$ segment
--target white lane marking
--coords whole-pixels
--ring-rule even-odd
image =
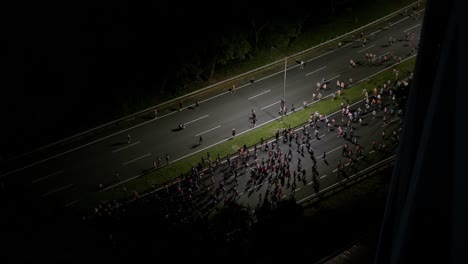
[[[331,153],[341,148],[343,147],[341,146],[338,147],[328,152],[325,153],[327,154]],[[323,154],[320,156],[316,158],[323,158]]]
[[[306,76],[307,76],[314,73],[326,68],[328,66],[324,66],[324,67],[318,69],[312,72],[306,74]]]
[[[124,149],[140,143],[142,142],[139,141],[137,142],[136,142],[121,148],[113,151],[111,152],[114,153]]]
[[[47,178],[61,173],[65,171],[63,170],[56,172],[48,175],[44,177],[37,179],[31,182],[34,183],[38,182]]]
[[[102,190],[103,191],[105,191],[114,187],[122,184],[132,180],[136,178],[140,177],[146,174],[146,172],[142,172],[144,173],[141,173],[137,175],[122,181],[115,184],[109,186]],[[158,189],[159,190],[165,188],[164,186],[163,186]]]
[[[391,52],[387,52],[379,56],[380,57],[384,56],[390,53]]]
[[[204,116],[203,116],[194,120],[190,121],[185,123],[185,125],[187,125],[196,121],[200,120],[209,116],[210,115],[206,115]]]
[[[317,140],[317,138],[316,138],[315,138],[310,141],[312,142]],[[321,138],[325,136],[325,134],[320,136],[318,137]],[[303,145],[305,145],[304,143]]]
[[[375,46],[375,45],[376,44],[372,45],[357,52],[360,53],[361,53],[361,52],[371,48]]]
[[[309,141],[312,142],[313,142],[317,140],[318,139],[314,137],[315,138]],[[318,137],[321,138],[326,136],[326,134],[322,135]],[[302,144],[298,147],[301,147],[307,144],[305,143],[306,144]],[[298,131],[302,129],[301,127],[300,129],[294,130],[297,131]]]
[[[208,132],[209,132],[222,126],[220,125],[216,127],[215,127],[200,133],[194,136],[196,137]]]
[[[122,166],[126,165],[130,163],[138,160],[151,155],[151,153],[149,153],[145,155],[132,160],[122,164]]]
[[[55,190],[49,192],[42,195],[40,196],[43,197],[47,196],[51,194],[59,191],[70,187],[74,185],[72,184],[70,184],[68,185]]]
[[[67,207],[76,203],[79,201],[81,201],[81,199],[77,199],[79,200],[75,200],[65,205],[66,207],[67,205]]]
[[[295,192],[300,190],[302,188],[298,188],[294,190]]]
[[[256,95],[249,98],[247,99],[250,100],[254,98],[269,92],[272,90],[268,90],[266,91],[265,91],[261,93]]]
[[[400,118],[395,118],[397,119],[394,119],[385,124],[380,127],[383,127],[389,125],[389,124],[394,122],[395,121],[399,119]]]
[[[390,157],[375,164],[368,167],[369,168],[363,169],[366,170],[376,166],[380,164],[380,163],[387,162],[387,160],[391,159],[396,157],[396,155],[394,155]],[[340,182],[336,183],[327,187],[320,191],[321,192],[323,192],[334,187],[336,185],[341,184],[339,183]],[[297,203],[301,203],[303,201],[313,196],[316,196],[317,194],[318,193],[314,193],[298,201]],[[356,176],[359,172],[350,176],[349,179],[350,179]],[[363,171],[362,169],[361,171]]]
[[[342,75],[338,75],[332,78],[327,80],[328,81],[334,80],[335,79],[341,76]]]
[[[403,31],[404,32],[406,32],[421,25],[420,23],[416,25]]]
[[[262,108],[260,109],[263,110],[276,104],[280,103],[282,101],[276,101],[278,102],[273,103]]]
[[[372,150],[368,153],[370,154],[375,152],[375,150]]]
[[[322,179],[326,177],[328,175],[324,175],[319,178]],[[313,183],[313,181],[312,181],[307,184],[308,185],[312,185]]]

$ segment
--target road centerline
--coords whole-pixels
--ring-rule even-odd
[[[56,172],[48,175],[44,177],[37,179],[31,182],[34,183],[35,183],[45,179],[49,177],[54,176],[63,172],[65,171],[63,170]]]
[[[133,162],[146,157],[151,155],[151,153],[149,153],[145,155],[134,159],[130,161],[123,163],[122,166],[126,165]]]
[[[137,142],[136,142],[121,148],[113,151],[111,152],[114,153],[127,148],[137,144],[142,143],[139,141]]]
[[[414,26],[403,31],[404,32],[406,32],[421,25],[422,24],[418,24]]]
[[[372,45],[357,52],[360,53],[361,53],[361,52],[371,48],[375,46],[375,45],[376,44]]]
[[[199,136],[206,133],[221,127],[221,125],[218,125],[220,126],[215,127],[200,133],[195,135],[195,137]]]
[[[194,120],[190,121],[185,123],[185,125],[187,125],[196,121],[200,120],[209,116],[210,115],[206,115],[204,116],[203,116]]]
[[[306,76],[307,76],[314,73],[326,68],[328,66],[324,66],[324,67],[318,69],[312,72],[306,74]]]
[[[70,187],[74,185],[72,184],[68,184],[70,185],[67,185],[58,189],[48,192],[40,196],[43,197],[47,196],[51,194],[59,191]]]
[[[334,80],[335,79],[341,76],[342,75],[338,75],[332,78],[327,80],[328,81]]]
[[[254,98],[269,92],[272,90],[268,90],[266,91],[265,91],[261,93],[256,95],[249,98],[247,99],[250,100]]]
[[[278,102],[273,103],[262,108],[260,109],[263,110],[276,104],[280,103],[282,101],[276,101]]]

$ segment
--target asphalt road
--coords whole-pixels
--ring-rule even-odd
[[[1,177],[6,179],[6,189],[10,178],[27,180],[27,188],[39,199],[52,197],[63,205],[70,205],[86,195],[98,191],[99,183],[108,184],[116,181],[114,172],[118,172],[121,181],[132,178],[153,167],[153,161],[160,157],[163,161],[168,153],[172,162],[198,151],[204,151],[198,146],[198,136],[203,135],[204,141],[203,148],[225,141],[231,136],[231,131],[234,127],[238,135],[251,130],[249,119],[251,108],[257,112],[257,127],[278,117],[279,102],[283,96],[284,70],[254,83],[239,87],[235,93],[224,93],[200,102],[199,110],[186,106],[181,110],[146,122],[128,130],[76,149],[65,149],[60,153],[51,157],[43,156],[34,161],[28,160],[27,165],[18,161],[5,164]],[[364,48],[359,42],[352,42],[340,48],[334,49],[306,62],[304,69],[300,69],[298,65],[288,68],[285,96],[288,109],[293,103],[297,109],[301,107],[304,99],[311,103],[316,83],[324,78],[329,82],[329,89],[322,96],[328,95],[332,91],[336,91],[335,84],[337,80],[343,80],[346,84],[351,77],[356,82],[389,67],[392,63],[366,63],[364,53],[369,52],[382,56],[392,51],[396,55],[405,58],[409,56],[411,50],[404,38],[406,32],[414,33],[417,43],[421,28],[422,16],[418,19],[405,19],[389,28],[369,35],[367,44]],[[342,144],[340,140],[326,132],[324,138],[316,143],[317,153],[332,150]],[[331,184],[333,180],[332,172],[324,171],[321,187]],[[372,121],[369,128],[362,131],[364,139],[374,133]],[[396,44],[388,48],[388,40],[391,35],[397,38]],[[349,65],[350,58],[358,63],[356,69],[351,69]],[[183,131],[175,131],[179,123],[187,124]],[[131,142],[127,144],[127,134],[131,134]],[[376,161],[382,158],[375,154]],[[305,185],[304,189],[313,187]]]

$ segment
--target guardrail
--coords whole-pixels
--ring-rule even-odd
[[[333,193],[333,194],[337,192],[339,188],[343,189],[350,184],[352,184],[364,179],[372,173],[377,173],[383,169],[386,168],[394,162],[396,158],[396,154],[392,156],[377,163],[341,181],[337,183],[315,193],[305,198],[298,201],[297,203],[301,205],[305,204],[309,205],[314,202],[317,201],[325,195],[329,193]]]
[[[360,177],[361,178],[356,178],[353,183],[355,183],[368,177],[371,173],[375,172],[375,174],[391,165],[391,163],[395,161],[396,155],[394,155],[386,160],[381,164],[374,168],[374,170],[369,170],[372,166],[365,170],[359,173],[365,174]],[[329,254],[316,262],[313,264],[323,264],[330,260],[334,258],[347,249],[361,240],[364,236],[360,236],[359,238],[355,239],[348,243],[344,246],[330,254]],[[308,203],[308,205],[312,204],[314,201],[318,201],[319,198],[318,195],[314,197],[311,197],[309,201],[305,201],[302,203]],[[338,185],[332,189],[328,190],[328,193],[332,191],[336,192],[336,188],[341,187]],[[347,183],[342,183],[345,184]]]
[[[343,189],[351,184],[355,183],[368,177],[372,173],[376,174],[383,169],[391,165],[396,159],[396,154],[377,163],[335,184],[317,192],[305,198],[296,202],[300,205],[309,205],[319,200],[326,195],[333,192],[333,194],[337,192],[339,187]],[[128,205],[132,203],[156,192],[162,188],[157,189],[152,189],[142,193],[139,193],[139,198],[132,198],[125,201],[121,201],[114,209],[120,207]],[[92,219],[96,215],[92,214],[88,216],[88,219]],[[184,177],[191,175],[187,173]]]
[[[217,86],[223,85],[232,81],[238,79],[251,75],[252,73],[260,71],[276,64],[283,63],[284,58],[252,70],[227,79],[217,83],[170,100],[147,108],[132,114],[112,121],[63,139],[47,145],[26,153],[24,153],[9,159],[10,160],[16,159],[53,146],[72,140],[77,139],[82,136],[103,128],[113,125],[121,123],[122,121],[129,120],[143,114],[146,114],[152,112],[156,109],[161,108],[183,99],[203,92]],[[379,19],[346,33],[305,50],[299,52],[288,57],[296,57],[315,49],[319,48],[333,42],[346,37],[362,30],[367,27],[375,25],[390,18],[398,15],[405,10],[423,1],[420,0],[398,10]]]

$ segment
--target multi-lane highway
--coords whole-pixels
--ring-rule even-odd
[[[26,164],[16,161],[5,165],[0,176],[8,182],[9,177],[26,179],[35,194],[39,199],[51,197],[64,205],[70,205],[91,193],[98,191],[98,185],[122,181],[132,178],[153,167],[153,163],[159,156],[165,163],[165,155],[169,155],[171,161],[178,160],[212,145],[226,141],[231,135],[231,131],[234,127],[238,135],[247,132],[252,129],[249,119],[252,108],[256,111],[258,121],[256,128],[278,117],[278,111],[284,91],[288,109],[293,104],[298,108],[302,106],[304,100],[312,104],[312,93],[317,91],[315,84],[323,78],[328,81],[330,89],[322,91],[324,97],[336,90],[335,85],[337,80],[348,82],[350,78],[357,82],[392,65],[394,61],[369,63],[365,59],[365,53],[377,54],[378,59],[391,53],[404,59],[411,56],[411,48],[405,40],[406,33],[414,35],[413,44],[418,44],[422,20],[422,16],[417,19],[405,17],[387,29],[373,32],[365,32],[367,41],[364,47],[359,40],[331,49],[318,56],[307,61],[303,70],[297,65],[288,68],[286,78],[286,91],[283,90],[284,72],[280,72],[246,85],[237,88],[235,93],[226,92],[201,101],[198,109],[186,105],[181,110],[144,122],[133,127],[73,149],[63,149],[60,153],[40,157]],[[342,139],[337,139],[334,133],[321,133],[322,139],[314,143],[317,149],[316,153],[332,152],[342,144]],[[334,161],[330,155],[330,170],[321,171],[321,187],[334,181],[333,173]],[[363,129],[363,138],[370,138],[373,133],[380,130],[378,122],[369,122],[369,126]],[[357,62],[357,67],[353,70],[348,63],[351,59]],[[204,137],[203,147],[197,147],[200,134]],[[396,37],[395,45],[389,46],[389,37]],[[178,123],[186,124],[186,129],[177,131]],[[378,154],[374,154],[376,163],[381,158]],[[394,121],[389,127],[396,126]],[[128,143],[128,134],[132,137]],[[305,191],[302,197],[308,196]],[[114,176],[116,171],[120,177]]]

